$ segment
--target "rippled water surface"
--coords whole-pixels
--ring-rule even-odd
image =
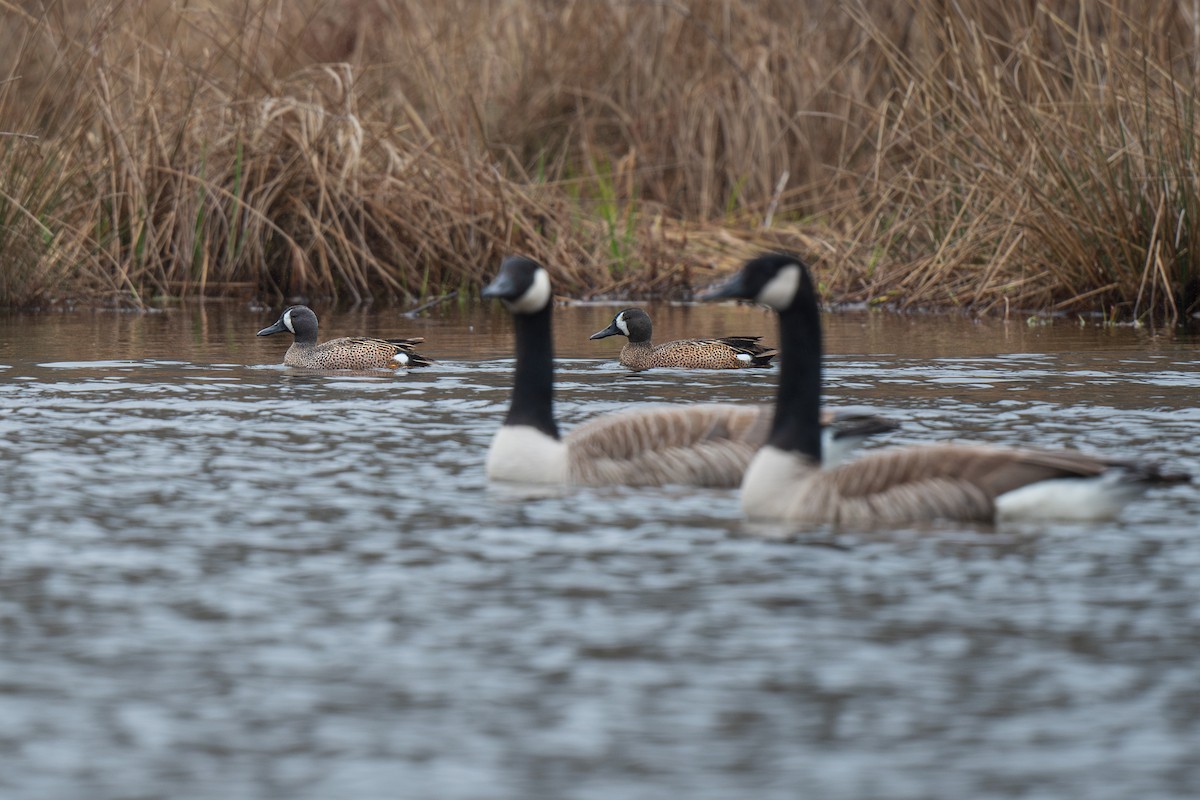
[[[1194,487],[1156,492],[1115,523],[901,531],[869,536],[754,528],[741,522],[734,491],[591,489],[532,500],[486,484],[481,464],[507,403],[512,369],[509,319],[495,309],[442,309],[415,321],[387,312],[324,314],[322,334],[424,335],[436,367],[407,374],[319,375],[281,368],[284,337],[254,338],[279,312],[215,305],[151,314],[0,315],[0,798],[1176,798],[1200,796],[1200,500]],[[921,442],[958,436],[1156,456],[1200,476],[1200,349],[1194,336],[1072,326],[848,314],[827,317],[829,402],[877,406],[907,420],[892,442]],[[557,311],[558,416],[564,426],[642,401],[757,400],[771,396],[776,371],[626,373],[613,362],[619,340],[586,341],[616,309],[574,306]],[[774,340],[774,321],[758,308],[654,308],[659,337],[763,332]]]

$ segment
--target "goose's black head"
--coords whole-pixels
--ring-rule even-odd
[[[314,312],[305,305],[290,306],[273,325],[258,331],[257,336],[267,336],[286,331],[293,334],[297,342],[306,343],[316,343],[318,326],[317,318]]]
[[[510,256],[503,259],[498,276],[481,291],[481,297],[499,299],[512,314],[536,314],[549,306],[552,300],[552,291],[548,273],[537,261],[521,256]]]
[[[604,329],[593,334],[589,338],[593,340],[600,339],[615,335],[624,335],[632,342],[650,341],[652,334],[652,325],[649,315],[643,310],[639,308],[630,308],[622,311],[615,316],[611,324]]]
[[[809,270],[803,261],[796,255],[784,253],[766,253],[746,262],[739,273],[717,288],[700,296],[700,300],[733,299],[746,299],[766,305],[780,312],[797,307],[800,302],[815,302],[816,295]]]

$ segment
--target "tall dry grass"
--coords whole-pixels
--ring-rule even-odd
[[[1074,311],[1100,309],[1112,317],[1151,316],[1173,319],[1196,308],[1200,214],[1197,175],[1197,41],[1200,3],[1161,4],[1150,15],[1141,3],[1085,3],[1035,4],[989,11],[981,5],[968,14],[958,4],[918,4],[909,38],[901,43],[860,12],[860,21],[883,53],[896,90],[879,109],[877,161],[862,189],[872,203],[860,210],[847,263],[867,297],[898,296],[909,302],[962,305],[985,311],[1011,307]],[[868,253],[877,250],[890,257],[873,261]]]
[[[525,251],[553,265],[566,293],[678,294],[762,246],[796,247],[815,260],[831,298],[981,310],[1100,310],[1113,317],[1176,318],[1196,307],[1196,81],[1200,14],[1195,0],[1145,6],[1130,0],[1049,0],[1037,3],[732,0],[343,0],[212,0],[186,5],[157,0],[15,6],[0,0],[0,260],[0,303],[29,305],[67,296],[138,302],[216,292],[368,298],[414,296],[477,284],[507,251]]]

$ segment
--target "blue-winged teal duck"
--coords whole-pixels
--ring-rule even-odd
[[[689,369],[734,369],[752,367],[770,367],[772,358],[778,354],[776,350],[760,344],[761,336],[739,336],[705,339],[676,340],[655,346],[652,342],[652,323],[648,314],[640,308],[629,308],[618,313],[608,327],[589,336],[593,340],[616,335],[624,335],[629,339],[620,352],[619,362],[632,370],[642,370],[657,367],[671,367]]]
[[[770,253],[747,262],[737,276],[701,299],[737,298],[758,301],[778,311],[782,358],[775,414],[767,444],[756,453],[740,486],[743,511],[752,518],[859,527],[906,525],[933,520],[984,521],[1007,518],[1092,520],[1113,516],[1150,486],[1190,481],[1187,475],[1165,473],[1158,465],[1090,456],[1078,452],[1006,448],[988,445],[952,444],[900,447],[874,451],[835,468],[824,461],[819,412],[822,375],[822,339],[818,302],[811,275],[798,256]]]
[[[561,439],[553,414],[552,292],[548,273],[540,264],[525,257],[506,257],[495,280],[482,291],[482,297],[500,299],[513,316],[516,345],[516,368],[510,409],[490,448],[486,464],[489,479],[528,483],[582,485],[620,484],[650,486],[673,484],[722,487],[737,487],[754,452],[766,439],[771,419],[770,406],[721,404],[653,407],[602,415],[581,425]],[[850,449],[871,434],[895,429],[895,423],[870,414],[829,414],[826,436],[839,447]]]
[[[362,337],[344,337],[317,344],[318,322],[315,313],[306,306],[298,305],[287,308],[276,323],[259,331],[257,336],[267,336],[286,331],[293,334],[294,341],[285,354],[284,365],[311,369],[334,370],[346,369],[357,370],[411,368],[431,365],[432,360],[415,352],[414,348],[424,338],[394,339],[382,339]]]

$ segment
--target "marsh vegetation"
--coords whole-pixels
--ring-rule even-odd
[[[1107,319],[1177,319],[1196,309],[1200,192],[1196,177],[1200,9],[1185,0],[1154,5],[1115,0],[996,4],[982,0],[869,2],[758,0],[566,0],[205,1],[61,2],[0,7],[0,305],[24,306],[76,300],[138,304],[210,294],[405,299],[479,285],[506,252],[521,251],[555,266],[558,288],[571,295],[681,296],[763,246],[796,248],[815,262],[828,299],[905,307],[958,307],[989,315],[1018,310],[1104,314]]]

